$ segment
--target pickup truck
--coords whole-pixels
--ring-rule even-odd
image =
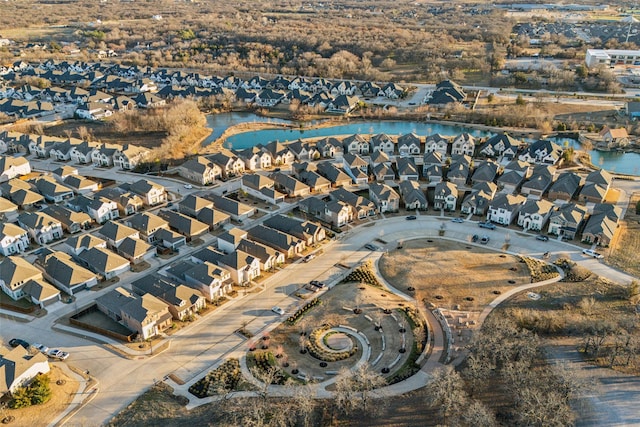
[[[496,228],[496,225],[489,221],[485,222],[482,222],[478,223],[479,227],[482,228],[490,229],[492,230]]]

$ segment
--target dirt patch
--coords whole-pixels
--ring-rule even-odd
[[[48,375],[50,379],[50,388],[52,392],[52,396],[50,400],[44,404],[18,409],[5,409],[5,416],[12,416],[16,419],[9,425],[16,426],[46,426],[59,414],[66,409],[71,402],[78,390],[79,383],[65,374],[62,369],[54,365],[51,365],[51,370]]]
[[[530,282],[529,272],[525,264],[519,262],[516,257],[486,250],[462,243],[441,240],[436,238],[404,241],[402,249],[391,251],[379,260],[380,273],[395,287],[405,293],[410,287],[415,289],[414,293],[416,297],[429,301],[440,307],[459,310],[479,311],[499,294],[518,286]]]
[[[635,206],[640,200],[640,192],[636,192],[631,196],[629,207],[627,210],[623,221],[620,221],[620,229],[617,234],[617,239],[613,242],[612,247],[606,259],[607,263],[616,267],[636,277],[640,277],[640,258],[637,253],[640,253],[640,215],[635,213]]]

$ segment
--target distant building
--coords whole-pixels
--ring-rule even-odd
[[[606,49],[588,49],[586,53],[585,62],[588,68],[593,68],[603,66],[609,67],[618,65],[623,66],[640,66],[640,50],[628,50]]]

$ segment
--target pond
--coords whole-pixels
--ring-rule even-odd
[[[294,141],[300,138],[309,138],[339,135],[349,135],[357,133],[370,134],[385,133],[391,135],[399,135],[414,132],[419,135],[429,135],[437,133],[449,136],[467,132],[477,137],[486,137],[492,133],[462,126],[405,121],[371,121],[366,123],[360,122],[343,124],[330,127],[311,129],[300,128],[292,129],[268,129],[245,132],[230,136],[223,145],[228,148],[241,149],[252,147],[260,143],[265,144],[275,140],[282,142],[289,141]],[[593,164],[606,170],[624,174],[640,175],[640,153],[608,152],[589,150]],[[242,123],[257,123],[292,124],[292,121],[259,116],[252,113],[237,113],[233,112],[207,116],[207,123],[213,130],[212,134],[205,140],[205,145],[220,137],[225,130],[231,126]],[[582,148],[577,140],[563,138],[556,141],[562,145],[566,144],[577,149]],[[312,126],[318,122],[303,123],[303,126]]]

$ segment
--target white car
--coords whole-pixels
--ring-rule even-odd
[[[278,306],[274,306],[271,310],[275,313],[281,316],[285,314],[285,311],[281,308]]]
[[[184,188],[188,189],[192,189],[194,187],[190,184],[186,184],[185,183]]]
[[[315,258],[317,256],[314,254],[310,254],[303,258],[304,263],[305,262],[308,262]]]
[[[31,345],[33,347],[42,353],[46,355],[49,351],[49,348],[43,344],[35,343]]]
[[[53,349],[49,351],[48,355],[53,358],[60,359],[58,360],[63,360],[67,359],[69,355],[68,353],[58,349]]]
[[[590,256],[597,259],[601,259],[605,257],[601,254],[591,249],[584,249],[583,252],[584,255]]]

